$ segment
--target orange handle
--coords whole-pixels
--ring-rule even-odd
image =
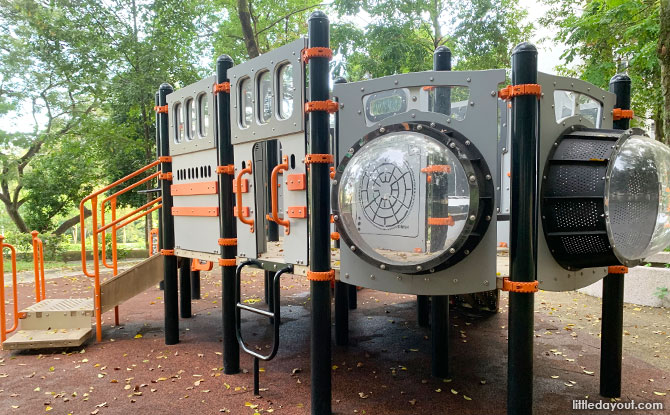
[[[250,232],[253,233],[254,231],[254,220],[245,218],[243,214],[242,199],[242,192],[238,189],[242,189],[241,181],[243,174],[252,174],[252,165],[251,160],[247,160],[247,168],[242,169],[236,178],[236,184],[238,191],[236,193],[236,202],[237,216],[241,222],[250,226]]]
[[[272,216],[268,215],[265,218],[285,227],[285,234],[289,235],[290,231],[290,224],[289,220],[279,218],[278,213],[278,194],[277,190],[279,186],[278,181],[278,176],[279,172],[288,170],[289,166],[288,163],[288,159],[287,155],[282,157],[283,163],[276,165],[271,174],[271,212]]]

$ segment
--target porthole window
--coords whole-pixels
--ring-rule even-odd
[[[182,110],[182,107],[180,103],[176,103],[174,106],[174,114],[175,136],[174,141],[178,144],[183,142],[184,132],[184,118]]]
[[[204,138],[208,134],[209,124],[209,113],[208,96],[205,94],[201,94],[198,98],[198,124],[199,134],[200,138]]]
[[[240,123],[243,128],[249,127],[251,125],[253,113],[253,105],[252,86],[252,81],[248,78],[243,80],[240,84]]]
[[[259,122],[262,124],[267,123],[271,118],[273,109],[272,94],[272,79],[269,71],[266,71],[258,76],[258,104]]]
[[[278,74],[279,88],[279,117],[282,119],[287,119],[291,117],[293,111],[294,95],[295,90],[293,80],[293,65],[287,63],[280,67]]]
[[[185,138],[190,141],[195,137],[197,122],[197,117],[196,119],[197,114],[193,99],[191,98],[186,101],[185,107],[186,117],[186,125],[187,123],[186,129],[187,133]]]

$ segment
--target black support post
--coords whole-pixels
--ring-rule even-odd
[[[331,382],[331,304],[330,281],[318,281],[310,280],[311,301],[311,330],[310,353],[311,379],[311,413],[315,415],[331,415],[331,401],[332,397]],[[309,202],[310,272],[331,272],[330,243],[330,190],[329,165],[325,163],[312,163],[309,170],[309,192],[311,203]],[[309,60],[309,101],[324,101],[329,99],[329,60],[324,57],[314,57]],[[329,113],[321,111],[309,112],[309,149],[312,154],[329,154]],[[314,11],[308,19],[308,27],[309,47],[329,48],[329,20],[322,11]]]
[[[349,289],[348,297],[349,309],[352,310],[357,309],[357,286],[355,285],[349,285],[348,291]]]
[[[180,289],[180,312],[181,318],[192,318],[191,299],[191,259],[182,257],[180,260]]]
[[[624,288],[624,273],[614,273],[610,272],[603,280],[602,315],[601,342],[600,371],[600,395],[609,398],[617,398],[621,396],[622,363],[623,308]],[[618,74],[611,78],[609,85],[609,90],[616,95],[616,102],[615,107],[624,110],[630,109],[631,78],[624,74]],[[629,119],[624,118],[613,122],[614,129],[627,130],[629,126]]]
[[[349,338],[349,331],[350,285],[340,280],[335,282],[335,343],[339,346],[347,346]],[[335,127],[334,132],[331,138],[331,152],[334,156],[334,164],[336,168],[340,160],[339,155],[338,141],[339,139],[339,117],[337,113],[335,115]],[[347,83],[347,79],[339,77],[334,80],[335,84]],[[340,247],[339,239],[334,242],[336,248]],[[354,290],[357,287],[353,286]]]
[[[197,271],[191,270],[190,274],[191,284],[191,298],[196,300],[201,299],[200,272],[201,271]]]
[[[155,120],[156,136],[156,156],[158,160],[161,155],[160,125],[160,114],[156,112]],[[162,208],[157,209],[158,223],[158,238],[157,240],[159,248],[163,246],[162,225]],[[159,107],[160,103],[159,92],[157,91],[155,95],[155,105]],[[164,289],[164,282],[162,279],[159,283],[159,289],[162,290]],[[160,165],[156,168],[160,171]],[[160,180],[158,180],[158,186],[160,186]],[[149,252],[149,256],[151,256],[153,252]],[[153,236],[149,235],[150,239]]]
[[[433,377],[444,378],[448,377],[449,367],[449,296],[432,296],[431,306],[431,373]],[[446,189],[447,179],[442,173],[436,173],[433,178],[433,182],[429,188],[431,192],[440,192],[431,196],[431,217],[448,217],[448,205],[441,199],[446,196],[447,192],[441,189]],[[437,86],[434,91],[433,111],[449,115],[451,111],[451,88]],[[451,71],[451,50],[445,46],[440,46],[434,51],[433,67],[434,71]],[[447,235],[447,226],[432,226],[430,230],[430,252],[439,251],[444,245]]]
[[[164,256],[164,302],[165,314],[164,318],[165,330],[165,341],[167,345],[177,344],[179,340],[178,286],[177,278],[177,258],[173,253],[175,243],[174,228],[174,219],[171,213],[173,202],[170,192],[171,181],[164,177],[161,181],[162,207],[162,243],[161,250],[168,250]],[[169,156],[169,122],[168,113],[160,113],[159,117],[161,144],[161,156]],[[159,106],[167,106],[166,96],[174,91],[170,84],[164,83],[159,87]],[[163,174],[172,173],[172,162],[161,162],[161,170]]]
[[[223,332],[223,362],[225,374],[234,374],[240,372],[239,353],[239,346],[236,335],[235,266],[222,266],[222,310]],[[233,149],[231,141],[230,118],[230,97],[228,93],[218,93],[216,97],[217,103],[217,117],[218,139],[217,144],[219,166],[228,166],[234,164]],[[220,237],[226,239],[236,238],[236,225],[233,210],[234,203],[232,189],[232,180],[234,173],[221,174],[219,178]],[[217,83],[229,82],[227,72],[233,65],[233,61],[228,55],[221,55],[217,60]],[[221,246],[221,259],[236,259],[237,249],[236,244]]]
[[[428,327],[429,325],[430,305],[430,301],[429,296],[423,295],[417,295],[417,320],[419,327]]]
[[[512,97],[511,136],[511,210],[514,214],[510,218],[510,280],[518,282],[535,282],[537,273],[538,169],[538,97],[531,95]],[[530,415],[533,411],[533,369],[534,293],[509,292],[508,349],[508,376],[507,413],[511,415]],[[537,84],[537,50],[534,45],[525,42],[516,46],[512,54],[512,85]]]

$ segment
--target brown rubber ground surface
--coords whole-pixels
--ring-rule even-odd
[[[103,343],[90,342],[77,350],[11,353],[0,351],[0,414],[132,414],[252,414],[257,413],[308,414],[310,405],[309,348],[309,288],[305,277],[287,277],[283,280],[281,346],[275,360],[261,363],[261,398],[252,396],[252,358],[242,353],[241,364],[246,373],[230,376],[222,374],[222,352],[220,297],[221,286],[219,274],[202,275],[202,299],[193,301],[194,318],[180,320],[181,344],[164,346],[162,291],[153,288],[121,306],[121,327],[113,327],[113,313],[104,314]],[[430,378],[430,330],[416,325],[415,297],[365,290],[358,292],[358,309],[350,312],[350,346],[333,348],[333,411],[338,414],[506,414],[507,296],[501,300],[501,314],[485,317],[451,309],[451,378],[446,380]],[[600,300],[577,293],[540,293],[536,296],[535,383],[534,407],[536,414],[608,413],[572,410],[572,399],[598,400]],[[670,413],[670,310],[626,305],[625,314],[623,401],[664,402],[666,411],[627,411],[623,413]],[[90,295],[89,280],[81,275],[48,280],[47,289],[50,298],[83,297]],[[244,298],[256,298],[263,293],[262,273],[246,276],[243,288]],[[258,340],[265,332],[265,328],[252,322],[246,327],[249,340]],[[27,306],[31,300],[32,284],[21,285],[20,306]],[[259,340],[260,348],[269,348],[269,340]],[[267,319],[255,322],[264,325]]]

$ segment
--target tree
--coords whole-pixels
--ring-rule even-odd
[[[660,62],[661,82],[661,88],[663,99],[663,131],[670,133],[670,2],[666,0],[661,0],[659,14],[659,38],[657,50],[658,58]],[[664,142],[668,143],[667,137]]]
[[[432,54],[436,47],[446,44],[452,51],[456,69],[489,69],[509,66],[509,55],[514,45],[529,38],[533,26],[520,23],[527,13],[519,7],[517,0],[476,0],[469,2],[453,2],[446,0],[419,1],[415,0],[394,0],[390,1],[372,0],[362,3],[352,0],[338,0],[334,7],[345,21],[364,12],[372,18],[362,29],[350,23],[334,24],[332,44],[345,59],[336,67],[336,72],[355,80],[413,71],[423,71],[431,68]]]
[[[618,72],[625,71],[632,78],[632,105],[636,113],[636,117],[643,118],[650,116],[655,122],[657,139],[666,141],[663,125],[663,97],[658,86],[661,82],[661,67],[657,55],[659,47],[659,0],[584,0],[576,2],[572,0],[545,0],[551,7],[551,11],[541,23],[547,25],[554,25],[558,30],[556,39],[569,46],[563,56],[567,65],[582,61],[572,69],[565,65],[558,68],[560,73],[579,77],[600,87],[607,89],[609,79]]]

